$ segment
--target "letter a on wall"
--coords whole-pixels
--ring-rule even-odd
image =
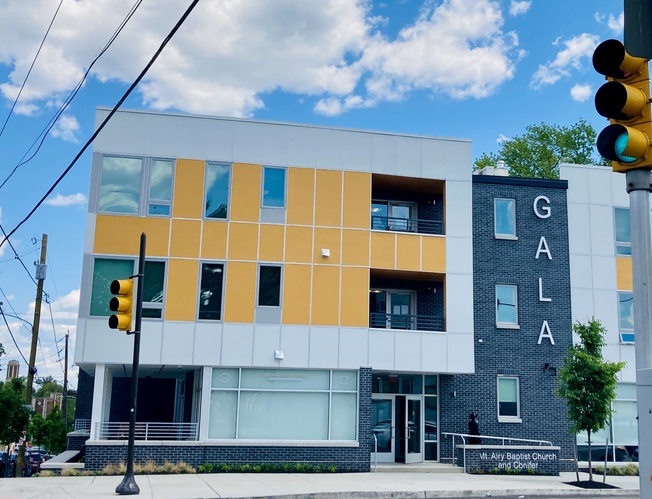
[[[545,338],[549,339],[550,343],[555,346],[555,342],[548,324],[544,319],[538,340],[537,344],[541,344],[544,338]]]

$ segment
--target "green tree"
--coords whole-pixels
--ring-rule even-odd
[[[605,159],[600,157],[594,159],[596,132],[590,124],[582,119],[571,127],[544,124],[527,126],[524,134],[502,142],[498,153],[484,153],[474,162],[474,171],[489,165],[496,165],[498,160],[503,160],[512,176],[559,179],[559,163],[590,164],[607,164]]]
[[[34,445],[41,446],[45,446],[46,436],[46,431],[45,420],[40,414],[36,413],[32,416],[29,424],[28,431],[28,435],[29,439]]]
[[[47,397],[53,393],[63,393],[63,385],[59,383],[50,376],[46,377],[37,379],[36,378],[35,383],[38,387],[33,395],[36,397]]]
[[[0,382],[0,444],[8,445],[13,442],[17,442],[22,434],[22,432],[27,425],[29,420],[31,411],[25,407],[24,399],[25,393],[25,381],[21,378],[13,378],[4,383]]]
[[[45,431],[46,435],[44,444],[47,450],[52,453],[57,454],[64,451],[67,445],[67,434],[61,410],[55,406],[45,418]]]
[[[567,400],[568,414],[572,424],[571,430],[576,434],[582,431],[586,431],[588,436],[589,458],[589,479],[593,481],[591,455],[591,433],[603,429],[610,419],[612,412],[612,402],[616,395],[617,374],[625,366],[625,362],[612,362],[604,360],[602,352],[606,330],[597,319],[593,318],[587,324],[577,323],[573,325],[573,332],[579,336],[581,343],[570,346],[559,374],[560,385],[558,389],[558,394]]]

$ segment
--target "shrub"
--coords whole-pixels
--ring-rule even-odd
[[[61,476],[81,476],[81,470],[74,468],[65,468],[61,470]]]

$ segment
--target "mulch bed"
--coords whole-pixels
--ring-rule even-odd
[[[585,489],[618,489],[619,487],[599,481],[582,480],[582,481],[565,482],[566,484],[574,486]]]

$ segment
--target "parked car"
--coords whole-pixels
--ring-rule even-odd
[[[31,474],[38,473],[40,470],[40,465],[48,459],[47,455],[44,451],[38,450],[28,450],[25,455],[25,464],[29,463]]]

